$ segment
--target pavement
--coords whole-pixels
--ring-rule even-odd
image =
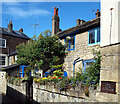
[[[6,95],[1,94],[0,100],[1,100],[2,97],[2,101],[0,101],[0,103],[1,104],[21,104],[18,102]]]

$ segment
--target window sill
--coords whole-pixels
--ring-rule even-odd
[[[4,48],[5,49],[7,47],[0,47],[0,48]]]
[[[88,46],[99,45],[100,43],[99,41],[98,43],[88,44]]]
[[[76,49],[68,49],[68,51],[71,51]]]

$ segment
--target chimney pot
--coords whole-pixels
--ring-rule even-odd
[[[99,17],[100,17],[100,12],[98,8],[96,14],[95,12],[96,18]]]
[[[54,15],[57,15],[58,17],[58,8],[54,7]]]
[[[18,31],[23,33],[23,28],[19,29],[20,30]]]
[[[10,21],[10,24],[12,24],[12,21]]]
[[[78,19],[76,20],[77,22],[77,26],[83,25],[82,24],[86,21]]]
[[[8,25],[8,31],[11,31],[12,33],[13,29],[13,25],[11,20],[10,23]]]

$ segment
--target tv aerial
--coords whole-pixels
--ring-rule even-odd
[[[32,24],[32,27],[34,27],[34,35],[36,35],[36,30],[37,26],[41,25],[39,24]]]
[[[51,7],[54,8],[60,8],[62,6],[57,6],[55,7]]]

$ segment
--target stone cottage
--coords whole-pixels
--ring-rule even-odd
[[[59,36],[60,40],[63,44],[67,44],[68,51],[68,55],[66,56],[64,64],[64,68],[67,72],[69,76],[73,76],[74,74],[74,70],[77,71],[83,70],[82,71],[84,72],[87,67],[89,67],[90,63],[95,61],[93,59],[94,57],[94,56],[92,52],[92,49],[99,50],[100,44],[100,13],[98,9],[96,13],[96,18],[89,21],[86,21],[78,19],[76,20],[77,22],[77,26],[75,26],[66,30],[62,31],[59,28],[59,22],[60,20],[58,14],[58,8],[54,8],[54,14],[52,18],[52,35],[57,34]],[[75,65],[74,61],[78,58],[79,62],[78,61]],[[76,68],[73,68],[74,67]]]

